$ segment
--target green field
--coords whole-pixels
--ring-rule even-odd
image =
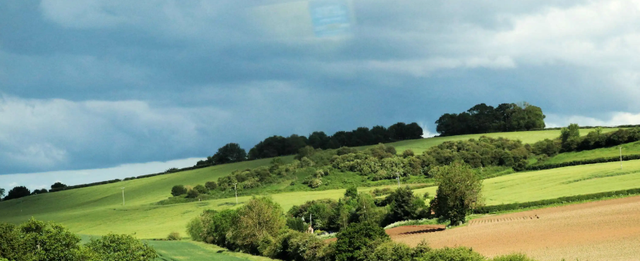
[[[218,260],[223,261],[263,261],[274,260],[268,258],[229,251],[223,248],[218,247],[214,245],[191,241],[146,241],[149,245],[153,246],[160,256],[156,261],[177,261],[181,260],[198,261]]]
[[[622,171],[618,162],[576,166],[538,171],[524,172],[483,180],[483,194],[486,205],[493,205],[543,200],[566,196],[587,194],[635,188],[640,188],[640,160],[624,162]],[[416,193],[430,192],[434,196],[436,188],[430,187],[416,190]]]
[[[573,161],[580,160],[586,160],[600,158],[607,158],[618,157],[620,153],[619,146],[603,148],[598,149],[576,152],[571,152],[559,154],[546,160],[543,164],[554,164]],[[640,154],[640,142],[634,142],[621,145],[623,155],[635,155]]]
[[[159,205],[155,203],[170,197],[170,188],[177,184],[192,185],[201,184],[229,174],[236,169],[253,168],[269,164],[270,159],[263,159],[206,168],[85,188],[35,195],[19,199],[0,202],[0,221],[16,223],[22,222],[33,216],[38,219],[59,222],[67,226],[75,233],[90,235],[102,235],[111,232],[133,234],[139,238],[165,238],[171,231],[186,235],[185,228],[187,222],[198,215],[205,209],[222,209],[235,207],[235,198],[229,198],[170,205]],[[591,179],[564,184],[573,180],[589,178],[594,175],[605,174],[615,170],[616,163],[611,163],[513,174],[485,180],[485,193],[488,204],[530,201],[561,196],[581,194],[640,187],[639,177],[637,172],[605,178]],[[272,198],[286,209],[313,199],[328,198],[337,199],[343,195],[344,189],[290,192],[271,195]],[[464,136],[445,137],[397,142],[392,144],[399,151],[409,148],[419,152],[448,140],[462,140],[478,137],[482,135],[462,135]],[[558,130],[546,131],[522,132],[487,134],[493,137],[503,136],[512,139],[520,139],[526,142],[533,142],[547,138],[556,138],[559,134]],[[640,171],[640,161],[629,161],[624,171]],[[125,187],[126,206],[122,206],[121,187]],[[420,189],[420,193],[427,191],[435,192],[435,188]],[[240,203],[248,201],[249,197],[239,197]],[[292,156],[284,157],[285,161],[292,161]],[[374,188],[361,188],[360,191],[367,191]],[[589,132],[583,129],[582,134]]]

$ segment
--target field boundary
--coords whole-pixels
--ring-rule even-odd
[[[600,158],[584,160],[578,160],[560,163],[550,164],[534,165],[525,167],[524,171],[533,171],[550,169],[566,167],[573,166],[586,165],[603,163],[614,162],[620,161],[620,157],[610,157],[606,158]],[[622,155],[622,161],[636,160],[640,159],[640,154],[635,154],[631,155]]]
[[[632,189],[624,190],[587,194],[555,198],[556,199],[551,199],[519,203],[514,203],[480,207],[473,210],[473,214],[491,214],[501,212],[546,206],[560,204],[574,203],[592,200],[604,199],[619,196],[629,196],[640,195],[640,188],[636,188]]]

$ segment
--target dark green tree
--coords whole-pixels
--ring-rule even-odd
[[[174,196],[178,196],[183,195],[187,193],[187,189],[182,185],[174,185],[171,190],[171,194]]]
[[[432,208],[434,208],[436,216],[443,219],[449,220],[451,225],[456,225],[460,223],[464,223],[467,213],[480,203],[482,184],[482,180],[474,172],[471,167],[463,163],[455,162],[450,165],[435,167],[432,171],[437,187],[436,198],[432,203]]]
[[[240,147],[238,143],[229,143],[218,149],[218,151],[212,156],[212,160],[214,165],[230,163],[239,162],[246,160],[247,156],[246,151]]]
[[[0,188],[0,200],[2,200],[2,199],[5,195],[5,189],[4,188]]]
[[[388,215],[388,223],[396,222],[397,221],[408,220],[418,218],[422,209],[425,205],[423,201],[414,195],[412,190],[407,186],[402,188],[398,188],[386,197],[385,201],[390,207]],[[421,200],[422,204],[416,203],[416,202]]]
[[[3,199],[6,200],[15,199],[23,197],[28,196],[31,194],[30,190],[24,186],[16,186],[8,192],[7,196]]]
[[[351,223],[344,229],[338,233],[335,254],[336,261],[366,260],[368,253],[372,251],[380,244],[391,240],[385,232],[383,228],[376,224],[369,222],[365,222],[363,223]]]
[[[57,191],[65,189],[68,186],[60,182],[57,182],[52,185],[51,186],[51,191]]]

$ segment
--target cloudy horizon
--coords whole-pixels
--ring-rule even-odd
[[[15,173],[54,173],[62,171],[103,169],[152,162],[164,162],[209,156],[226,143],[235,142],[247,150],[269,135],[307,135],[314,131],[333,132],[403,122],[417,122],[425,128],[425,133],[435,133],[435,122],[442,113],[462,112],[479,103],[491,105],[524,101],[543,108],[548,128],[572,124],[613,126],[640,122],[640,25],[640,0],[597,1],[559,0],[542,2],[530,0],[506,3],[491,1],[405,1],[401,4],[387,0],[232,1],[144,2],[94,0],[90,1],[0,1],[0,185],[17,183]]]

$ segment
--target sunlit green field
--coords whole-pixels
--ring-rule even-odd
[[[155,260],[162,261],[178,261],[182,260],[197,261],[219,260],[220,261],[245,261],[249,260],[254,261],[263,261],[274,260],[268,258],[233,252],[227,250],[213,245],[190,241],[147,241],[158,253],[160,257]]]
[[[483,180],[483,193],[486,205],[492,205],[521,202],[525,202],[556,198],[566,196],[587,194],[636,188],[640,188],[640,160],[624,162],[622,170],[618,162],[576,166],[538,171],[524,172]],[[415,191],[421,195],[428,191],[433,196],[437,188],[431,187]]]
[[[102,235],[108,233],[121,233],[134,234],[139,238],[164,238],[171,232],[177,232],[186,236],[185,227],[188,221],[197,216],[205,209],[222,209],[236,207],[234,198],[168,205],[156,205],[158,201],[169,198],[171,186],[178,184],[191,185],[201,184],[229,174],[236,169],[253,168],[269,164],[270,159],[229,164],[141,179],[31,196],[19,199],[0,202],[0,222],[20,223],[33,216],[38,219],[58,222],[64,224],[73,232],[89,235]],[[611,163],[516,174],[485,180],[485,193],[488,204],[529,201],[563,196],[640,187],[640,177],[635,173],[606,178],[593,179],[570,183],[561,183],[615,170],[616,163]],[[270,196],[286,210],[309,200],[324,198],[337,199],[343,195],[344,189],[337,190],[289,192]],[[466,135],[460,136],[404,141],[392,144],[399,151],[410,148],[417,152],[449,140],[461,140],[478,137],[482,135]],[[512,139],[521,139],[525,142],[533,142],[547,138],[554,138],[559,135],[559,131],[546,131],[500,133],[488,134],[494,137],[503,136]],[[640,170],[640,162],[627,162],[625,171]],[[121,187],[125,187],[126,205],[122,205]],[[433,194],[436,188],[420,189],[420,193],[429,190]],[[239,203],[246,202],[250,197],[239,197]],[[367,191],[374,188],[361,188],[360,191]],[[284,157],[285,161],[293,160],[289,157]],[[588,131],[582,130],[585,135]]]
[[[576,152],[563,153],[550,158],[545,161],[544,164],[553,164],[566,162],[580,160],[586,160],[600,158],[605,158],[618,157],[620,153],[619,146],[614,146],[616,147],[603,148],[591,150]],[[640,154],[640,142],[634,142],[621,145],[623,155],[635,155]]]

